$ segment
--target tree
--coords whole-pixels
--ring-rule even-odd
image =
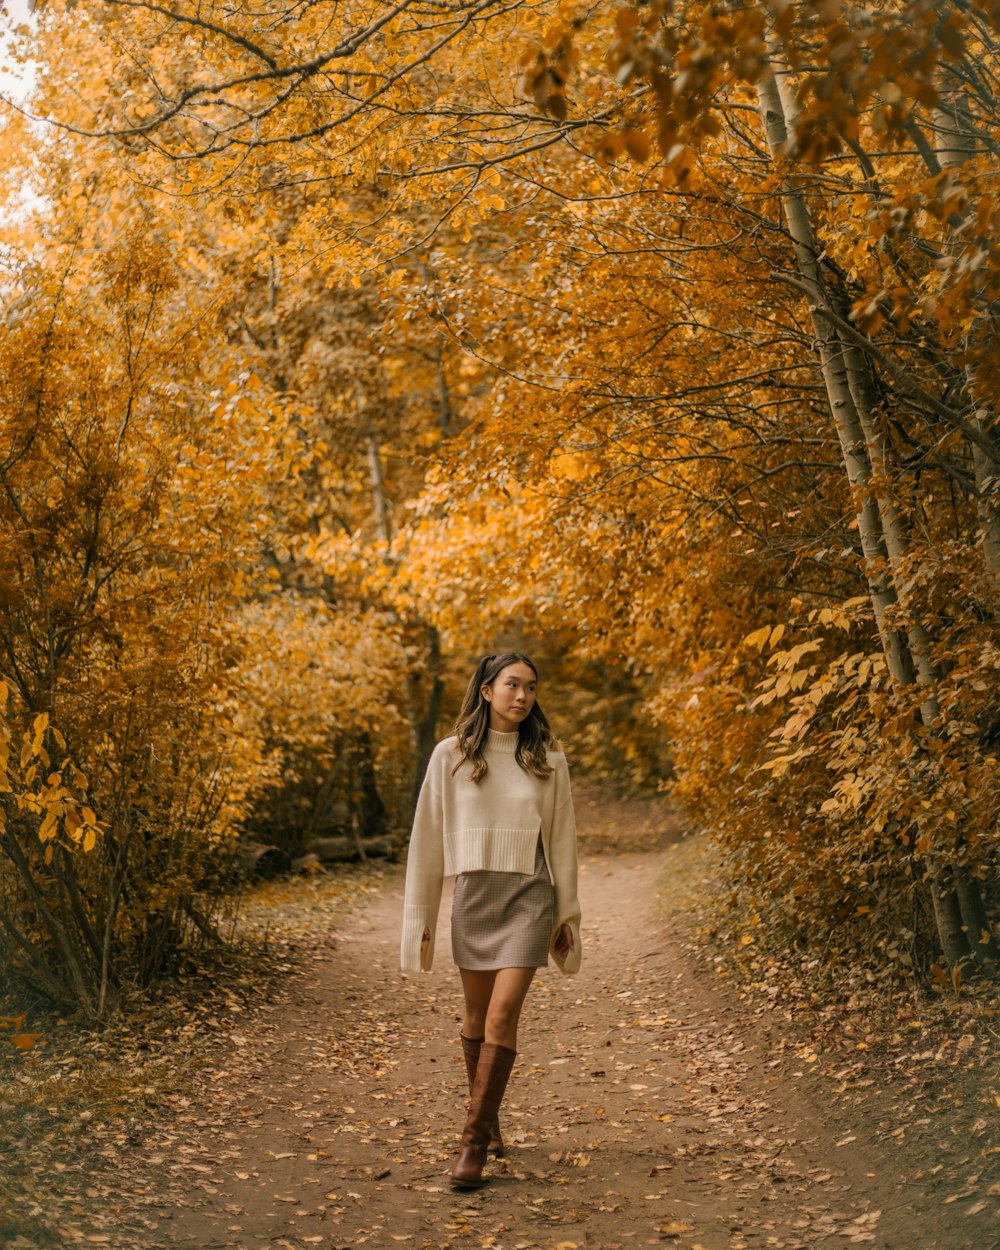
[[[272,26],[210,6],[167,14],[111,4],[71,32],[53,8],[43,37],[71,38],[77,63],[119,73],[123,64],[93,41],[95,28],[129,43],[130,66],[116,96],[85,117],[44,80],[41,108],[69,127],[103,136],[116,163],[175,188],[218,189],[238,216],[253,197],[305,186],[337,189],[298,217],[281,242],[283,257],[317,257],[335,289],[382,290],[397,325],[433,320],[435,352],[462,350],[480,379],[448,441],[415,523],[393,529],[374,427],[357,422],[380,541],[378,581],[396,608],[426,617],[445,641],[485,617],[561,613],[583,657],[623,655],[649,692],[648,713],[677,735],[678,793],[720,831],[724,863],[780,938],[855,928],[859,949],[871,944],[874,913],[884,954],[920,960],[923,887],[928,887],[946,961],[994,955],[979,887],[995,870],[996,377],[995,358],[995,13],[962,4],[899,3],[857,12],[824,3],[713,5],[661,3],[618,10],[609,64],[602,55],[612,16],[599,8],[580,20],[496,5],[448,9],[434,31],[407,5],[319,35],[320,18],[343,17],[321,4]],[[330,578],[354,544],[346,533],[319,533],[315,552]],[[761,677],[752,655],[767,646],[773,674]],[[198,69],[178,40],[196,30]],[[540,559],[540,533],[557,540]]]

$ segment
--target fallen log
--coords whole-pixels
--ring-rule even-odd
[[[271,878],[288,872],[292,866],[289,855],[278,847],[255,842],[247,842],[240,845],[237,856],[238,867],[244,876],[260,878]]]
[[[389,836],[355,840],[351,837],[338,837],[314,838],[309,849],[317,855],[322,862],[350,862],[373,857],[390,858],[394,856],[396,851],[396,841]]]

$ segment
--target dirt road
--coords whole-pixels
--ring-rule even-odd
[[[231,1061],[205,1073],[188,1113],[152,1136],[122,1176],[122,1216],[142,1245],[161,1250],[263,1247],[480,1247],[484,1250],[604,1250],[653,1245],[705,1250],[873,1245],[888,1250],[982,1250],[982,1238],[939,1223],[913,1190],[905,1190],[863,1124],[845,1123],[801,1064],[769,1054],[758,1024],[751,1024],[655,909],[653,898],[662,852],[588,857],[581,866],[586,948],[581,975],[565,979],[553,968],[539,975],[526,1006],[516,1066],[502,1116],[510,1157],[491,1167],[491,1184],[472,1195],[451,1192],[446,1175],[464,1113],[464,1069],[457,1040],[461,996],[449,955],[446,896],[437,968],[428,976],[401,978],[397,968],[400,874],[352,916],[283,1000],[258,1011],[252,1024],[232,1032]]]

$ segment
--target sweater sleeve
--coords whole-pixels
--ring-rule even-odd
[[[577,881],[578,871],[576,830],[569,775],[565,757],[561,754],[555,759],[553,810],[548,842],[549,866],[552,874],[555,896],[555,915],[550,949],[553,959],[565,974],[574,974],[580,969],[582,954],[580,930],[581,911],[579,902]],[[555,940],[563,924],[569,924],[573,937],[573,947],[565,957],[558,956],[554,949]]]
[[[441,756],[438,750],[431,757],[419,796],[409,843],[405,882],[400,961],[403,972],[430,971],[433,963],[436,926],[443,884],[443,798],[441,788]],[[422,936],[426,927],[432,937],[427,947],[422,947]]]

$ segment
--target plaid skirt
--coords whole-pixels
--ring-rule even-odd
[[[541,841],[539,837],[533,872],[529,874],[494,871],[476,871],[457,875],[454,889],[451,926],[452,954],[457,967],[470,970],[497,970],[509,967],[546,967],[554,920],[554,891],[548,874]]]

